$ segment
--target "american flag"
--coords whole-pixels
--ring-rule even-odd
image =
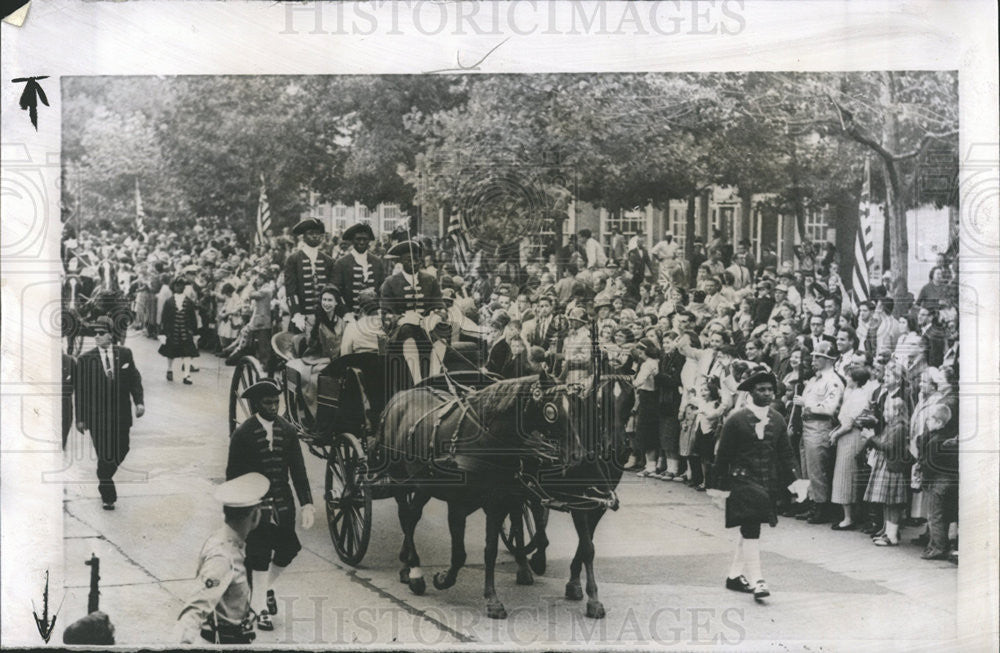
[[[855,240],[854,265],[852,279],[852,295],[851,299],[856,309],[861,303],[868,300],[870,286],[869,271],[874,262],[874,248],[872,240],[872,228],[870,212],[871,200],[871,158],[865,158],[864,177],[861,194],[859,212],[859,221]]]
[[[138,181],[138,177],[135,180],[135,196],[136,214],[135,225],[137,233],[141,235],[145,235],[144,218],[145,218]]]
[[[263,174],[261,174],[261,185],[257,212],[255,242],[255,246],[262,246],[266,241],[267,235],[270,229],[271,221],[269,207],[266,194],[266,188]]]
[[[461,275],[466,275],[471,263],[471,255],[470,248],[467,236],[467,226],[465,220],[460,212],[455,211],[451,213],[449,220],[448,235],[451,239],[454,247],[454,262],[457,272]]]

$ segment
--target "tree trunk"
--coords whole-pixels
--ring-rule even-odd
[[[685,258],[688,262],[692,260],[694,246],[696,205],[695,207],[696,196],[696,192],[691,192],[687,198],[687,204],[685,230]]]
[[[894,87],[894,78],[891,72],[881,72],[880,77],[880,103],[887,109],[882,131],[882,144],[884,151],[890,153],[889,157],[882,156],[887,181],[886,198],[889,227],[890,253],[890,262],[894,278],[894,295],[900,297],[906,294],[908,285],[908,245],[906,215],[906,203],[901,185],[898,165],[890,154],[898,151],[897,119],[894,107],[895,98]]]
[[[738,191],[741,203],[738,233],[734,233],[733,244],[737,245],[741,240],[752,241],[755,235],[752,232],[752,195],[754,191],[748,186],[739,186]]]

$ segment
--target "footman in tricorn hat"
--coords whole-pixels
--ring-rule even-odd
[[[301,248],[289,256],[285,264],[285,290],[291,316],[290,330],[297,332],[306,332],[310,329],[314,314],[319,305],[319,290],[333,281],[334,260],[319,249],[325,230],[323,223],[314,218],[306,218],[297,223],[293,229],[293,233],[302,237]]]
[[[244,549],[248,535],[264,519],[265,499],[270,483],[264,475],[252,472],[232,479],[220,485],[213,496],[222,504],[225,524],[205,541],[200,552],[196,579],[199,586],[187,600],[179,615],[173,639],[183,644],[192,644],[199,634],[205,641],[217,644],[250,644],[255,638],[251,607],[251,590],[244,558]]]
[[[750,393],[751,400],[744,408],[733,411],[724,423],[716,456],[717,478],[731,490],[726,502],[726,528],[740,527],[740,534],[735,555],[725,582],[726,589],[752,594],[757,601],[771,595],[761,573],[759,542],[761,523],[777,524],[774,503],[787,486],[797,481],[799,476],[788,440],[786,420],[773,408],[777,383],[773,374],[765,368],[751,372],[738,389]],[[794,487],[797,493],[803,490],[796,482]]]
[[[266,606],[258,611],[257,626],[262,630],[274,629],[270,617],[278,612],[273,584],[302,548],[295,532],[295,506],[289,481],[290,477],[302,509],[302,527],[311,528],[315,517],[312,498],[296,427],[278,414],[280,389],[274,382],[265,379],[249,387],[241,396],[249,402],[253,416],[237,427],[231,436],[226,476],[228,480],[255,471],[266,476],[270,484],[266,496],[273,502],[274,513],[271,519],[263,520],[247,537],[246,555],[248,571],[263,572],[257,586],[258,596],[266,598]]]
[[[386,279],[381,288],[380,306],[383,312],[397,318],[395,333],[390,334],[388,381],[390,392],[418,383],[428,376],[437,374],[441,371],[446,345],[443,340],[437,339],[432,343],[430,334],[439,323],[446,319],[445,305],[438,282],[434,277],[418,271],[423,252],[420,244],[409,239],[395,245],[387,252],[386,257],[397,259],[403,269]],[[410,378],[406,379],[401,366],[393,361],[404,360]]]
[[[335,262],[333,274],[333,283],[340,291],[344,306],[345,316],[349,321],[354,319],[357,309],[357,299],[363,291],[370,290],[377,293],[385,279],[384,266],[381,259],[368,251],[369,244],[374,238],[374,233],[369,225],[358,223],[348,228],[343,234],[343,241],[351,243],[351,249]]]

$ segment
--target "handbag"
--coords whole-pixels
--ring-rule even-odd
[[[768,491],[761,485],[752,479],[744,472],[737,471],[732,475],[730,493],[726,500],[725,513],[725,527],[730,528],[750,524],[770,523],[773,527],[776,523],[772,502]]]

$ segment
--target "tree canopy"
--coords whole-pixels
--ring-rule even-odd
[[[124,221],[134,216],[134,189],[139,186],[147,215],[154,221],[180,215],[215,216],[231,221],[237,232],[250,232],[263,177],[275,226],[293,224],[313,192],[322,200],[375,205],[386,201],[434,215],[438,209],[464,212],[481,238],[503,242],[513,235],[538,231],[566,214],[567,196],[615,211],[691,197],[710,183],[735,187],[746,204],[753,194],[769,193],[782,210],[799,215],[810,205],[857,203],[865,158],[874,157],[872,190],[895,217],[890,231],[896,258],[905,252],[904,210],[928,199],[924,173],[930,162],[950,161],[945,174],[957,175],[958,80],[952,72],[905,72],[663,74],[659,73],[389,76],[272,76],[69,78],[64,81],[64,205],[66,213]],[[953,190],[931,198],[940,203],[956,203]]]

